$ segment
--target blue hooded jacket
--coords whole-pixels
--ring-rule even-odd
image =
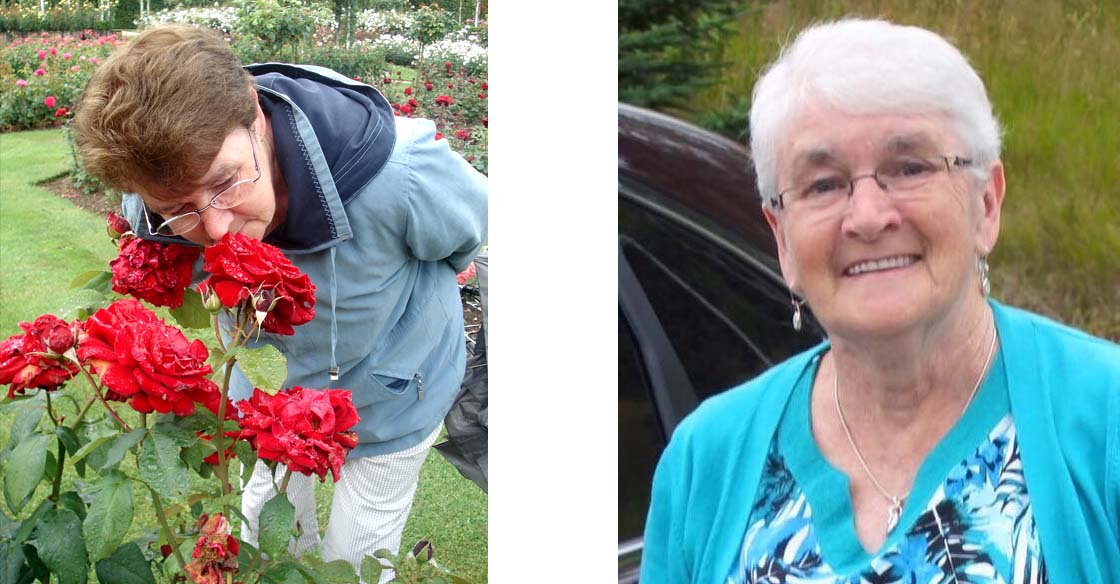
[[[449,148],[446,140],[435,140],[435,125],[428,120],[397,118],[385,98],[375,89],[323,68],[269,63],[246,67],[255,76],[260,103],[271,123],[277,160],[289,190],[288,207],[284,223],[265,238],[311,278],[316,287],[315,318],[287,337],[262,332],[257,342],[275,345],[287,358],[286,387],[350,389],[361,420],[355,428],[360,438],[352,456],[367,456],[401,451],[419,443],[439,425],[458,392],[465,368],[465,339],[456,273],[466,268],[487,237],[487,179]],[[130,224],[145,238],[183,243],[183,239],[147,234],[139,197],[127,196],[124,205]],[[235,367],[230,389],[231,400],[248,399],[253,389],[247,378]]]

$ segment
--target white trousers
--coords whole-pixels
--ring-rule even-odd
[[[362,559],[380,549],[390,549],[395,555],[399,550],[403,531],[411,509],[422,465],[442,428],[438,427],[418,445],[397,453],[349,459],[341,468],[340,479],[335,485],[330,515],[325,535],[320,542],[314,492],[317,478],[293,473],[285,493],[295,508],[296,519],[302,535],[291,546],[292,552],[297,555],[321,545],[323,560],[344,559],[359,570]],[[277,465],[275,481],[266,464],[258,460],[248,483],[243,486],[242,512],[249,521],[242,526],[241,539],[257,548],[259,513],[264,504],[277,494],[276,488],[285,473],[284,465]],[[387,583],[393,574],[391,570],[384,570],[380,580],[381,584]]]

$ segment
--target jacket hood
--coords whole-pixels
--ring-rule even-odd
[[[285,222],[266,238],[266,242],[295,253],[316,251],[350,237],[348,225],[341,207],[351,200],[383,169],[396,142],[394,113],[386,98],[372,86],[347,79],[325,68],[270,63],[245,67],[255,76],[261,107],[270,118],[276,155],[288,188],[288,207]]]

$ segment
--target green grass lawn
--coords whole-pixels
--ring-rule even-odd
[[[70,154],[58,130],[0,134],[0,340],[20,331],[16,324],[59,309],[72,294],[67,288],[71,279],[83,271],[104,269],[116,253],[105,233],[104,219],[79,208],[35,184],[65,172]],[[487,583],[487,496],[433,450],[423,467],[411,517],[404,532],[402,547],[407,547],[423,537],[431,540],[442,563],[476,584]],[[142,523],[155,525],[151,504],[136,488],[136,515],[129,538],[141,537],[140,517],[153,517]],[[334,485],[328,481],[317,488],[318,512],[321,528],[325,527]],[[6,444],[16,413],[0,414],[0,445]],[[43,483],[20,516],[25,518],[46,495],[50,488]],[[71,384],[66,391],[77,394],[82,402],[90,391],[79,384]],[[63,490],[81,479],[68,466]],[[138,422],[138,415],[122,407],[121,415],[130,425]],[[61,409],[72,415],[75,407],[66,402]],[[207,484],[196,477],[196,486]]]

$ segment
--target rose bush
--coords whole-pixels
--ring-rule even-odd
[[[230,368],[276,349],[244,346],[268,320],[257,313],[287,310],[286,324],[310,315],[310,282],[273,247],[229,237],[206,252],[217,267],[207,283],[233,305],[207,312],[196,291],[184,292],[190,300],[172,314],[185,326],[217,326],[222,313],[234,326],[211,349],[169,324],[135,298],[112,298],[110,273],[83,276],[74,322],[49,314],[20,325],[23,332],[0,343],[0,384],[8,385],[9,402],[2,409],[21,411],[21,420],[0,457],[4,501],[17,517],[44,481],[52,492],[24,519],[0,514],[0,557],[5,581],[85,582],[91,567],[101,582],[154,582],[153,565],[171,582],[282,582],[296,578],[319,582],[357,582],[359,570],[344,561],[325,563],[308,554],[297,563],[288,554],[288,540],[296,527],[293,509],[282,487],[260,518],[260,550],[235,538],[228,520],[239,495],[228,464],[235,455],[251,470],[259,456],[273,467],[283,461],[292,472],[335,476],[358,439],[350,428],[359,421],[348,391],[295,388],[279,392],[284,372],[244,370],[256,387],[243,421],[227,398]],[[134,519],[133,484],[148,491],[154,513],[140,538],[124,541]],[[78,394],[66,391],[66,382],[79,374],[89,382],[93,394],[80,406]],[[125,400],[141,415],[133,428],[114,409],[115,400]],[[382,565],[371,555],[360,566],[363,579],[375,582]],[[107,231],[128,245],[127,227],[110,217]],[[179,260],[155,252],[153,269],[176,269]],[[219,483],[214,489],[193,490],[190,473]],[[63,471],[73,467],[85,479],[63,486]],[[136,472],[121,472],[121,460],[134,454]],[[98,419],[92,406],[99,401],[108,418]],[[199,324],[190,311],[209,316]],[[307,313],[295,318],[297,301]],[[252,287],[253,293],[241,294],[237,286]]]

